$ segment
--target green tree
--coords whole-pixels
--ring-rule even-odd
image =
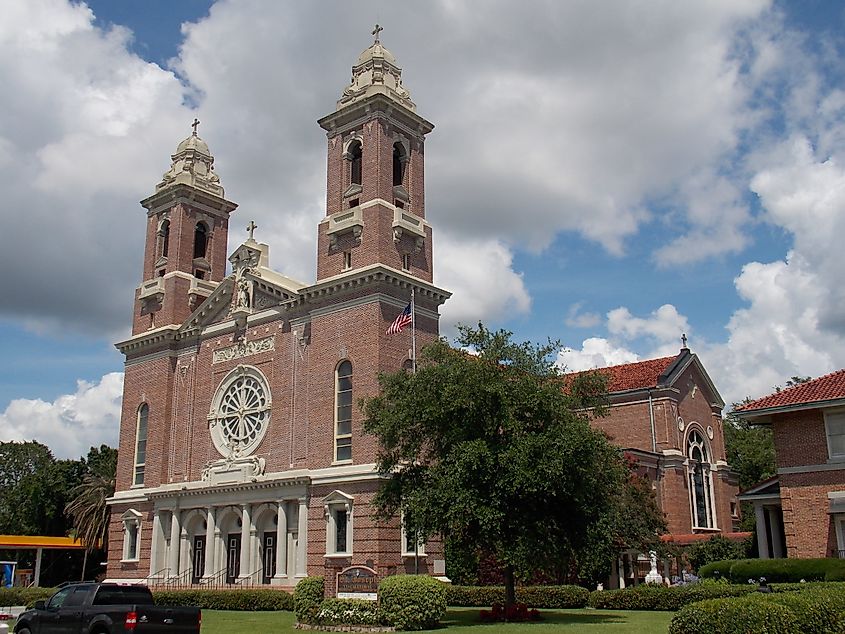
[[[507,605],[514,602],[515,578],[575,564],[575,555],[586,546],[609,536],[590,532],[592,526],[610,514],[626,481],[626,466],[618,449],[600,432],[590,427],[590,420],[607,408],[604,378],[595,373],[562,378],[552,359],[558,344],[539,345],[513,342],[508,331],[491,332],[479,324],[477,328],[460,327],[457,350],[440,340],[425,349],[417,373],[400,372],[380,376],[381,395],[363,401],[366,431],[376,436],[380,443],[378,471],[386,477],[375,500],[382,516],[389,517],[402,510],[409,528],[427,536],[439,535],[464,549],[482,548],[493,554],[503,569]]]
[[[70,491],[71,498],[64,509],[72,520],[73,530],[77,538],[85,544],[86,549],[82,572],[82,578],[84,579],[88,556],[95,551],[108,552],[108,532],[110,513],[106,500],[114,494],[116,478],[117,450],[102,444],[99,448],[92,447],[83,462],[87,470],[81,482]]]
[[[69,526],[64,514],[64,507],[69,490],[81,481],[83,467],[80,461],[55,459],[48,447],[39,442],[0,442],[0,533],[24,535],[65,535]]]

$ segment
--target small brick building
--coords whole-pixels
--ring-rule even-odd
[[[766,396],[745,405],[737,410],[737,415],[753,423],[772,426],[777,460],[777,477],[763,483],[744,493],[742,499],[754,503],[757,520],[757,534],[761,557],[782,556],[784,538],[787,556],[792,558],[845,557],[845,369]]]
[[[611,407],[607,416],[596,420],[594,425],[606,432],[613,442],[621,447],[637,462],[640,473],[651,480],[658,504],[666,518],[669,534],[665,536],[666,541],[684,545],[720,534],[729,538],[744,538],[746,534],[735,534],[738,522],[737,477],[726,462],[721,413],[724,403],[697,355],[684,346],[677,355],[604,368],[595,371],[606,375]],[[628,552],[617,561],[611,587],[635,583],[644,578],[649,568],[647,559],[642,553]]]
[[[445,574],[442,549],[435,541],[419,546],[402,531],[400,519],[377,523],[371,501],[379,485],[375,440],[363,434],[358,398],[378,393],[377,374],[407,368],[412,345],[411,328],[388,336],[387,329],[414,296],[416,344],[421,347],[438,337],[438,308],[450,295],[432,284],[432,231],[425,218],[424,143],[433,125],[417,114],[393,55],[377,41],[360,55],[334,112],[318,121],[327,134],[327,213],[317,228],[317,280],[306,285],[271,269],[269,246],[254,240],[254,222],[248,226],[249,236],[228,258],[233,272],[226,274],[229,220],[237,205],[226,199],[208,147],[196,131],[178,145],[170,167],[152,195],[141,202],[148,216],[142,280],[135,296],[132,337],[116,345],[126,357],[116,494],[112,497],[108,578],[127,581],[292,586],[304,575],[325,575],[329,593],[337,572],[351,565],[366,565],[382,576],[404,570]]]

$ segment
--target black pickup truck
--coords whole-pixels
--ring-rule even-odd
[[[139,634],[194,634],[201,631],[201,613],[198,607],[158,607],[154,605],[152,594],[146,586],[103,583],[76,583],[63,586],[47,601],[37,601],[34,608],[20,614],[14,629],[15,634],[123,634],[130,631]]]

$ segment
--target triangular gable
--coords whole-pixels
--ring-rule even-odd
[[[225,320],[231,306],[234,283],[234,276],[230,275],[218,285],[208,298],[206,298],[188,318],[182,326],[179,332],[184,332],[196,329],[200,329],[210,324]]]
[[[724,407],[725,403],[697,355],[685,349],[667,369],[661,376],[658,382],[660,387],[671,387],[684,373],[688,368],[692,367],[694,372],[698,375],[701,380],[702,386],[709,394],[707,401],[716,405],[720,408]]]

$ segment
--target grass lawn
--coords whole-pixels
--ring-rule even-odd
[[[481,624],[478,618],[479,608],[455,608],[449,610],[443,620],[443,625],[456,634],[470,634],[475,627],[473,634],[501,634],[520,633],[549,634],[560,631],[568,632],[632,634],[666,634],[673,612],[618,611],[577,609],[571,610],[541,610],[545,621],[528,624]],[[293,628],[295,620],[292,612],[244,612],[203,610],[203,634],[237,634],[243,632],[254,634],[276,634],[282,632],[301,632]],[[446,634],[441,627],[439,633]]]

